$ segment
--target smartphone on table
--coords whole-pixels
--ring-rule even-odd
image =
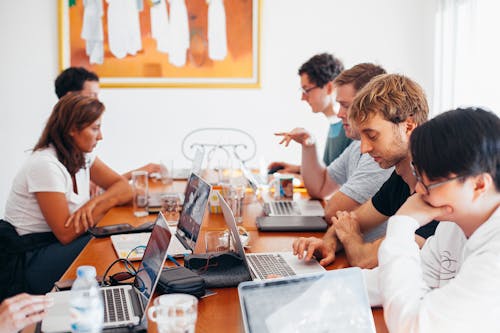
[[[139,226],[135,227],[127,223],[125,223],[110,225],[94,227],[89,228],[87,231],[95,237],[99,238],[100,237],[105,237],[117,234],[135,233],[151,231],[154,225],[154,221],[150,221],[143,224]]]

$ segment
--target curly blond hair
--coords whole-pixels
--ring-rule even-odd
[[[422,88],[417,83],[402,75],[396,74],[385,74],[377,76],[373,79],[360,90],[353,101],[349,114],[349,120],[355,124],[360,124],[367,120],[369,116],[378,112],[383,118],[396,124],[403,122],[412,117],[414,122],[419,125],[425,122],[428,117],[429,110],[425,94]]]

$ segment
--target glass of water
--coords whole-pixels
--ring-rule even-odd
[[[132,171],[132,184],[134,193],[133,206],[134,215],[137,217],[144,217],[149,214],[148,209],[148,172],[140,170],[142,171]]]
[[[161,199],[162,211],[169,226],[176,226],[178,222],[181,203],[180,196],[178,193],[165,193],[160,196]]]

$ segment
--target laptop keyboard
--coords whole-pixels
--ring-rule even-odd
[[[298,213],[294,208],[293,202],[291,201],[271,201],[273,202],[269,202],[270,208],[270,212],[275,215],[282,215],[284,216],[297,215]]]
[[[125,294],[125,290],[122,288],[105,288],[101,289],[104,305],[104,323],[113,322],[117,322],[126,321],[130,320],[129,312],[127,308]]]
[[[280,254],[258,254],[256,255],[248,255],[247,258],[251,263],[257,274],[259,278],[264,279],[275,276],[281,277],[292,276],[296,275],[296,274]]]

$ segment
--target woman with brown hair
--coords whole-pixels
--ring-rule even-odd
[[[22,259],[25,272],[21,276],[24,280],[23,290],[32,293],[43,293],[48,292],[90,239],[85,233],[88,228],[95,225],[110,208],[130,201],[132,197],[132,190],[126,180],[110,168],[92,153],[98,142],[102,139],[101,122],[104,106],[99,100],[79,94],[68,93],[56,104],[49,118],[40,138],[33,151],[15,178],[7,201],[4,220],[12,225],[19,236],[21,245],[23,239],[31,238]],[[89,195],[89,184],[91,180],[106,191],[92,199]]]

